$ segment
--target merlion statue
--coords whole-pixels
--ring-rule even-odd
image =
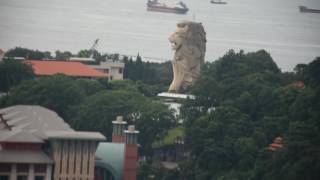
[[[203,27],[201,23],[194,22],[188,21],[183,21],[177,24],[177,30],[169,37],[169,41],[172,43],[172,47],[175,52],[174,57],[172,61],[173,69],[173,80],[169,88],[169,92],[181,93],[186,92],[199,76],[200,74],[201,67],[204,63],[204,60],[206,48],[206,34]]]

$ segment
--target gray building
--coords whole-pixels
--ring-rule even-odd
[[[54,112],[41,106],[34,106],[18,105],[0,109],[0,180],[65,180],[69,179],[82,180],[94,180],[95,157],[95,153],[98,143],[106,139],[102,134],[95,132],[91,132],[75,131]]]

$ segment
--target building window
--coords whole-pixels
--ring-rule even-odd
[[[46,171],[46,164],[36,164],[35,166],[34,164],[34,169],[35,173],[45,173]]]
[[[17,171],[18,173],[25,172],[27,173],[29,170],[29,165],[27,164],[18,164],[17,167]]]
[[[7,175],[0,175],[0,180],[9,180],[9,176]]]
[[[44,176],[35,176],[35,180],[44,180]]]
[[[119,74],[122,74],[123,73],[123,69],[121,68],[119,68]]]
[[[17,180],[27,180],[29,178],[25,175],[18,175],[17,178]]]
[[[11,164],[5,164],[1,163],[0,166],[0,172],[11,172]]]
[[[107,74],[109,73],[109,69],[103,69],[103,72]]]

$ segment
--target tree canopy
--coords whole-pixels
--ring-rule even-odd
[[[34,76],[33,70],[31,66],[20,61],[19,61],[8,59],[9,60],[0,61],[0,91],[6,92],[12,87],[19,84],[21,81],[33,78]]]
[[[197,95],[194,101],[187,101],[182,108],[182,114],[185,119],[186,133],[192,154],[192,158],[181,165],[181,177],[185,174],[190,174],[185,179],[264,179],[278,180],[283,179],[319,179],[320,173],[319,157],[320,152],[319,135],[320,130],[319,81],[318,75],[320,58],[317,58],[308,65],[298,65],[294,73],[282,73],[273,61],[269,54],[264,51],[249,53],[229,51],[226,55],[214,62],[206,64],[202,75],[193,88],[193,94]],[[267,148],[276,137],[282,137],[284,141],[284,147],[277,151],[272,151]],[[183,172],[183,166],[188,166],[193,171]]]
[[[37,60],[48,59],[52,58],[51,53],[47,51],[43,52],[38,50],[33,50],[25,48],[19,47],[15,47],[17,48],[11,49],[5,53],[5,56],[9,58],[18,57],[23,57],[27,59]]]
[[[118,115],[124,116],[124,119],[131,124],[135,124],[140,131],[139,137],[139,141],[142,145],[144,153],[151,153],[151,145],[154,140],[164,135],[166,131],[173,123],[173,115],[166,106],[159,102],[156,102],[145,97],[136,91],[128,91],[124,90],[103,91],[87,98],[79,106],[75,106],[73,110],[75,112],[71,123],[76,129],[83,130],[97,131],[101,132],[108,137],[111,137],[112,127],[112,120],[113,122]]]
[[[5,105],[9,106],[10,105],[22,104],[29,105],[40,105],[48,108],[55,111],[64,118],[67,118],[68,113],[71,105],[75,105],[80,103],[84,97],[86,92],[84,88],[79,84],[85,84],[80,80],[74,80],[73,78],[62,75],[57,75],[49,77],[43,77],[26,81],[23,82],[14,88],[12,90],[5,100]]]
[[[104,134],[110,139],[112,131],[112,123],[118,115],[123,116],[130,124],[134,124],[140,132],[139,137],[139,142],[143,147],[141,153],[151,155],[151,146],[154,140],[159,138],[165,135],[167,130],[175,124],[173,114],[166,105],[147,96],[153,96],[151,92],[145,89],[152,89],[147,85],[140,82],[136,82],[128,80],[118,81],[95,80],[81,79],[70,77],[63,75],[55,75],[53,76],[36,78],[22,82],[11,90],[9,94],[0,100],[1,107],[20,104],[29,105],[40,105],[55,111],[68,123],[74,128],[78,130],[89,131],[98,131]]]
[[[184,102],[181,111],[181,116],[184,120],[183,127],[187,147],[190,152],[190,158],[181,162],[176,170],[168,170],[151,166],[146,163],[141,166],[139,179],[148,179],[149,174],[154,174],[159,179],[208,180],[214,179],[223,180],[233,179],[238,180],[309,180],[320,179],[320,74],[320,57],[308,64],[298,64],[293,72],[281,72],[268,52],[263,50],[247,53],[230,51],[214,62],[205,63],[200,79],[193,85],[191,93],[195,95],[195,100],[188,99]],[[141,152],[145,155],[152,156],[152,143],[166,137],[168,129],[175,128],[176,123],[172,113],[167,107],[155,98],[156,94],[166,89],[171,80],[172,74],[170,62],[160,63],[145,63],[139,55],[135,61],[124,56],[126,81],[118,81],[78,79],[61,75],[46,77],[34,78],[31,67],[20,62],[8,60],[0,63],[0,91],[8,92],[6,96],[0,97],[0,107],[21,104],[41,105],[55,111],[61,116],[75,129],[87,131],[99,131],[111,139],[111,122],[119,115],[123,115],[126,121],[137,126],[140,131],[139,142],[143,147]],[[21,48],[17,48],[11,51],[7,52],[7,56],[22,56],[37,59],[47,58],[49,54],[34,52]],[[282,137],[283,141],[283,146],[275,150],[270,149],[269,145],[278,137]],[[102,60],[106,58],[121,59],[118,54],[107,55],[94,54]],[[72,53],[60,52],[55,55],[66,59]],[[82,57],[88,56],[89,51],[80,51],[78,55]]]

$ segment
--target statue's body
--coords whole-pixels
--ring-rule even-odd
[[[203,27],[201,23],[192,22],[188,21],[184,21],[177,24],[177,30],[169,37],[169,41],[173,44],[173,50],[175,51],[174,58],[172,61],[173,69],[173,80],[169,88],[169,92],[175,92],[177,93],[182,92],[186,92],[191,85],[193,84],[200,74],[201,67],[204,63],[204,60],[206,48],[206,34]]]

